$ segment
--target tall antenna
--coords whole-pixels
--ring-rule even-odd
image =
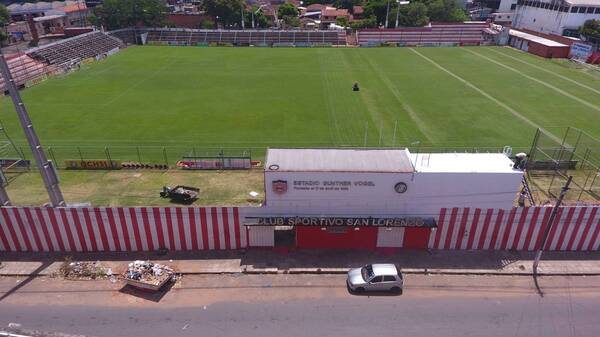
[[[33,128],[33,126],[24,104],[21,98],[16,85],[8,67],[6,60],[0,49],[0,71],[5,81],[6,88],[9,92],[22,127],[43,180],[51,202],[52,206],[57,207],[66,205],[60,188],[58,178],[52,162],[47,159],[38,137]]]

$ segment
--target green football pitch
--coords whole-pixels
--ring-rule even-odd
[[[103,158],[105,146],[110,148],[112,159],[133,160],[143,156],[163,158],[159,149],[165,148],[172,163],[182,155],[210,148],[251,149],[259,158],[267,147],[387,146],[415,146],[456,149],[477,147],[498,149],[508,144],[516,148],[528,148],[537,128],[578,127],[600,139],[600,73],[575,68],[566,61],[551,61],[503,47],[431,48],[212,48],[147,46],[129,48],[105,60],[82,67],[80,71],[53,78],[21,92],[44,147],[52,149],[55,159]],[[20,144],[25,144],[9,98],[0,101],[0,118],[9,134]],[[353,82],[359,82],[360,92],[352,91]]]

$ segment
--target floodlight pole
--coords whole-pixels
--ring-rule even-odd
[[[388,20],[390,7],[390,3],[389,0],[387,2],[386,16],[384,29],[387,29],[388,27]]]
[[[401,5],[405,5],[410,3],[410,1],[404,1],[396,0],[397,4],[398,4],[397,11],[396,15],[395,28],[398,28],[399,22],[399,17],[400,7]]]
[[[569,189],[569,186],[572,180],[572,176],[569,176],[567,181],[565,185],[562,189],[556,204],[553,209],[543,234],[543,238],[540,246],[536,254],[535,259],[533,265],[533,273],[534,277],[537,276],[537,272],[539,263],[543,250],[546,245],[548,237],[556,216],[561,205],[564,197]]]
[[[3,78],[12,100],[20,122],[39,170],[41,174],[52,205],[55,207],[66,205],[60,188],[58,178],[52,162],[47,159],[41,144],[34,130],[33,125],[18,91],[17,87],[11,74],[4,56],[0,49],[0,68]]]

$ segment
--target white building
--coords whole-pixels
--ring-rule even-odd
[[[465,153],[430,153],[412,154],[406,149],[268,149],[265,168],[266,210],[272,214],[291,215],[380,217],[385,216],[421,216],[438,214],[441,208],[450,207],[494,208],[511,208],[519,191],[523,172],[512,168],[513,163],[506,155],[498,153],[473,154]]]
[[[501,0],[499,6],[497,13],[507,13],[514,12],[516,9],[517,4],[517,0]]]
[[[600,0],[561,0],[557,1],[547,0],[518,0],[518,2],[513,20],[513,27],[519,29],[527,29],[547,34],[564,35],[577,37],[579,27],[583,25],[586,20],[595,19],[600,21]]]

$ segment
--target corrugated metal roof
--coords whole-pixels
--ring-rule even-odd
[[[287,171],[314,172],[381,172],[410,173],[415,172],[410,158],[410,154],[407,149],[268,149],[265,168],[266,171],[277,172]]]
[[[583,5],[588,6],[600,6],[600,0],[566,0],[566,2],[572,4],[572,5],[581,6]]]
[[[523,39],[541,44],[545,46],[552,47],[567,47],[567,45],[551,40],[531,34],[520,31],[514,29],[510,29],[509,32],[510,35],[513,36]]]

